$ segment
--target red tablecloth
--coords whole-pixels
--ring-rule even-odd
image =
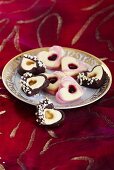
[[[70,170],[114,170],[114,85],[113,83],[108,93],[100,100],[90,105],[81,108],[65,110],[66,117],[64,123],[60,127],[53,129],[42,128],[36,124],[34,115],[35,111],[35,107],[24,103],[11,95],[5,88],[0,77],[0,169],[17,170]],[[2,72],[3,68],[8,61],[16,55],[20,53],[34,48],[57,45],[79,49],[91,53],[104,61],[111,71],[112,75],[114,74],[114,0],[82,0],[84,1],[76,0],[30,0],[26,1],[20,0],[0,0],[0,75]]]

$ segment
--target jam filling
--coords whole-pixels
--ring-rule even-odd
[[[74,85],[69,85],[69,92],[71,93],[75,93],[76,91],[76,87],[75,89]]]
[[[53,84],[58,80],[57,77],[52,77],[48,79],[51,84]]]
[[[77,69],[78,67],[74,64],[72,63],[67,66],[71,69]]]
[[[55,61],[57,58],[57,54],[54,54],[50,56],[49,55],[48,60],[53,61]]]

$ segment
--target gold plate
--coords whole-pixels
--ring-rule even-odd
[[[64,47],[66,57],[67,56],[71,56],[75,58],[77,59],[75,60],[80,60],[88,65],[89,70],[91,70],[94,66],[99,65],[101,65],[104,69],[108,76],[107,77],[106,81],[101,88],[97,89],[93,89],[89,88],[81,87],[84,88],[84,92],[83,96],[79,99],[73,102],[64,104],[60,104],[56,102],[55,96],[53,96],[44,92],[40,92],[40,93],[31,97],[29,97],[21,90],[20,81],[20,76],[17,72],[17,68],[20,62],[21,56],[26,53],[27,54],[35,55],[39,53],[41,51],[48,50],[48,48],[40,48],[27,51],[16,56],[9,61],[5,66],[2,73],[2,79],[5,86],[8,91],[14,96],[20,100],[29,104],[34,105],[38,104],[38,102],[46,97],[50,99],[53,103],[56,109],[65,109],[76,108],[84,106],[92,103],[98,100],[105,95],[108,91],[111,85],[112,81],[112,76],[110,71],[106,65],[101,60],[94,56],[86,52],[76,49],[68,48]]]

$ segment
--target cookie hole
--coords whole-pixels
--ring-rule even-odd
[[[53,113],[51,113],[51,112],[47,110],[46,112],[45,110],[45,118],[48,119],[53,119],[54,115],[53,117]]]
[[[30,65],[34,64],[34,61],[28,61],[27,60],[26,65]]]
[[[78,68],[77,65],[76,65],[72,63],[67,66],[71,69],[77,69]]]
[[[52,77],[48,79],[51,84],[53,84],[58,80],[57,77]]]
[[[37,83],[37,81],[35,80],[30,80],[29,83],[30,87],[31,86]]]
[[[55,54],[54,54],[50,56],[49,55],[48,60],[53,61],[55,61],[57,59],[57,55]]]
[[[98,76],[97,75],[96,73],[92,73],[91,75],[91,73],[87,76],[90,78]]]
[[[70,85],[69,88],[69,93],[75,93],[76,91],[76,87],[75,89],[74,85]]]

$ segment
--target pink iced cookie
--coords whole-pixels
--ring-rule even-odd
[[[63,72],[59,71],[56,71],[52,73],[44,73],[44,74],[47,78],[49,80],[49,84],[47,88],[46,86],[46,90],[45,88],[46,92],[48,92],[50,94],[55,95],[55,94],[57,91],[59,87],[61,78],[63,78],[65,76]]]
[[[61,59],[64,55],[65,53],[62,47],[58,46],[54,46],[50,47],[48,51],[42,51],[37,55],[38,59],[44,63],[48,69],[53,69],[51,70],[58,69],[60,67],[61,63]]]
[[[56,99],[58,103],[66,103],[74,101],[80,98],[83,94],[83,92],[81,87],[72,77],[68,76],[63,78],[62,77],[60,84],[60,86],[56,94]]]
[[[80,61],[78,61],[73,57],[66,56],[68,57],[63,57],[61,60],[61,68],[64,73],[68,76],[72,76],[72,77],[76,76],[80,73],[84,71],[87,71],[87,65]]]

